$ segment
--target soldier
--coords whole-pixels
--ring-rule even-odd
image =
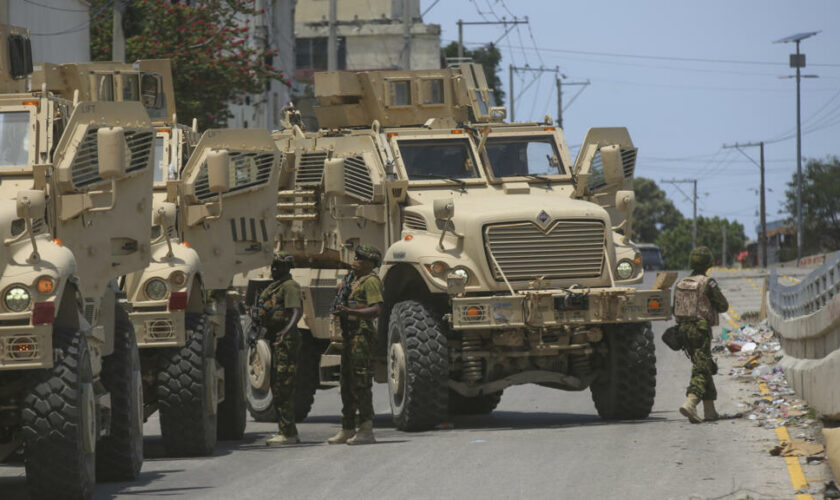
[[[343,348],[341,358],[341,375],[340,379],[342,406],[342,429],[333,437],[328,440],[328,444],[366,444],[375,442],[373,431],[373,420],[371,354],[376,332],[375,321],[380,312],[383,299],[381,282],[373,270],[380,265],[381,257],[380,251],[369,245],[362,245],[356,248],[352,269],[355,277],[351,284],[346,306],[342,303],[336,307],[336,313],[342,320]],[[356,414],[358,410],[359,427],[356,431]]]
[[[717,367],[711,356],[711,327],[718,325],[719,314],[728,310],[728,303],[715,280],[705,274],[713,263],[713,255],[707,247],[696,247],[690,254],[691,275],[681,280],[675,287],[674,304],[674,313],[679,329],[679,333],[685,339],[684,351],[692,362],[691,379],[686,393],[688,397],[678,411],[693,423],[701,423],[696,408],[702,399],[705,420],[712,421],[719,418],[713,402],[717,397],[713,376],[717,371]]]
[[[279,433],[265,442],[269,446],[280,446],[299,443],[298,432],[295,423],[294,398],[294,382],[300,345],[300,334],[297,328],[297,324],[301,316],[301,300],[300,285],[291,278],[290,271],[293,266],[293,258],[284,252],[275,252],[271,266],[272,283],[260,295],[258,312],[262,325],[266,327],[266,338],[272,346],[271,386],[274,406],[278,417]]]

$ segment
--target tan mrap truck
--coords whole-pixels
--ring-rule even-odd
[[[97,103],[65,100],[44,91],[0,94],[0,213],[3,243],[0,247],[0,394],[0,460],[22,450],[30,492],[33,498],[86,498],[91,496],[96,480],[131,480],[137,477],[143,461],[142,412],[143,403],[138,349],[122,292],[115,286],[117,277],[145,267],[149,261],[153,129],[146,112],[138,103]],[[4,65],[1,80],[24,78]]]
[[[605,418],[645,418],[651,410],[655,389],[655,357],[650,321],[670,318],[669,276],[663,276],[652,290],[639,290],[627,285],[640,281],[629,229],[633,195],[626,190],[634,170],[635,150],[625,129],[592,129],[574,163],[559,129],[539,124],[501,124],[503,110],[492,107],[480,65],[465,65],[458,69],[356,73],[335,72],[315,74],[316,113],[322,129],[317,132],[285,131],[275,136],[280,148],[294,153],[294,170],[282,177],[278,215],[281,225],[279,247],[294,254],[298,267],[293,274],[303,287],[305,322],[315,338],[329,344],[320,361],[321,383],[336,378],[341,340],[332,325],[329,310],[337,281],[352,260],[354,247],[365,242],[383,249],[384,259],[379,274],[384,284],[385,300],[375,351],[375,380],[388,383],[395,425],[402,430],[428,429],[446,418],[448,413],[491,412],[506,387],[527,382],[570,391],[590,388],[598,413]],[[604,186],[589,185],[594,166],[605,176]]]
[[[232,179],[234,193],[223,195],[237,200],[224,206],[224,212],[192,223],[205,227],[220,225],[228,232],[230,220],[260,222],[260,238],[246,232],[238,241],[221,239],[214,243],[224,249],[206,247],[201,259],[201,240],[184,240],[184,223],[176,217],[191,204],[185,197],[186,187],[181,177],[192,153],[198,146],[197,130],[176,123],[171,72],[168,60],[140,60],[131,65],[111,62],[43,66],[47,81],[64,88],[81,87],[95,99],[142,100],[156,123],[152,260],[148,268],[126,276],[125,288],[133,308],[131,315],[140,348],[147,417],[159,409],[163,443],[168,454],[177,456],[208,455],[213,452],[217,439],[240,439],[244,434],[246,419],[244,388],[246,373],[245,347],[239,315],[238,295],[225,293],[223,289],[206,290],[207,280],[220,283],[228,282],[235,271],[264,265],[270,256],[270,245],[262,245],[263,237],[273,242],[276,224],[254,216],[262,199],[266,210],[274,210],[273,200],[260,193],[272,191],[265,186],[280,164],[274,162],[274,147],[268,134],[215,130],[208,134],[201,149],[224,147],[233,140],[223,177]],[[139,82],[140,92],[119,90],[137,88]],[[216,194],[202,191],[201,196]]]

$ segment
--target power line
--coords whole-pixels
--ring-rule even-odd
[[[26,3],[47,9],[56,11],[69,12],[84,13],[88,13],[90,9],[71,9],[52,6],[39,3],[32,0],[22,0]]]

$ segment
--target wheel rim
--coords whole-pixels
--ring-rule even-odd
[[[271,352],[267,342],[261,339],[254,348],[250,348],[248,356],[249,359],[248,374],[249,383],[254,389],[265,393],[270,387],[270,380],[268,373],[270,366]]]
[[[405,357],[403,348],[401,343],[395,343],[391,345],[389,355],[389,386],[396,406],[401,407],[405,392],[406,376]]]
[[[81,405],[80,426],[82,434],[82,442],[83,448],[86,453],[92,453],[95,451],[96,437],[96,414],[95,401],[93,387],[91,383],[83,383],[81,387]]]

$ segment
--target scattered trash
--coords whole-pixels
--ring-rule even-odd
[[[840,499],[840,491],[834,481],[829,481],[825,486],[823,493],[825,499]]]
[[[752,375],[758,377],[769,375],[773,372],[773,368],[765,364],[760,365],[755,367],[752,371]]]
[[[770,452],[771,455],[776,456],[788,457],[801,456],[809,457],[823,453],[825,449],[822,445],[802,440],[793,440],[789,442],[785,441],[773,448]]]
[[[751,352],[755,350],[758,347],[756,343],[752,342],[747,342],[741,346],[740,351],[743,352]]]

